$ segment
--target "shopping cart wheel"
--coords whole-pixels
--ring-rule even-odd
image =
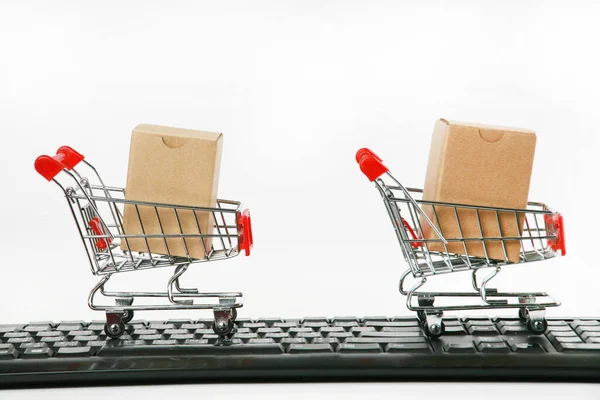
[[[114,339],[118,338],[124,334],[125,330],[125,326],[123,321],[122,320],[117,322],[115,321],[111,322],[110,325],[107,322],[104,327],[104,330],[106,334],[109,338]]]
[[[523,323],[527,323],[528,317],[528,313],[526,308],[520,308],[518,312],[518,316],[519,320]]]
[[[123,323],[127,323],[131,321],[133,319],[134,315],[134,311],[132,310],[125,310],[122,316],[121,320]]]
[[[234,325],[233,320],[229,318],[226,320],[218,320],[213,321],[212,326],[213,331],[218,335],[224,337],[222,336],[226,336],[232,332]]]
[[[436,339],[442,336],[445,331],[445,326],[443,322],[438,322],[440,323],[429,323],[431,324],[425,323],[424,326],[425,334],[431,339]]]
[[[231,310],[229,319],[234,323],[237,317],[237,310],[236,308],[232,308]]]
[[[418,318],[420,322],[424,323],[426,320],[425,312],[423,310],[419,310],[418,312],[417,310],[417,318]]]
[[[549,325],[545,319],[528,319],[527,324],[527,328],[529,332],[536,335],[540,335],[544,333]]]

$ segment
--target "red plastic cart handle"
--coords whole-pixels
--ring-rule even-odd
[[[388,168],[382,163],[382,159],[369,149],[367,148],[363,148],[358,150],[356,154],[356,160],[361,170],[367,177],[371,182],[375,180],[388,171]]]
[[[84,159],[84,156],[68,146],[62,146],[57,150],[56,155],[52,157],[45,155],[39,156],[35,161],[34,166],[37,172],[49,181],[52,181],[56,176],[59,173],[64,169],[70,170],[76,166],[80,162]]]
[[[401,218],[402,220],[403,225],[406,227],[412,237],[412,239],[416,240],[419,239],[412,228],[404,218]],[[417,242],[410,242],[411,246],[416,249],[423,245],[423,242],[419,242],[421,241]]]
[[[239,249],[240,251],[244,250],[246,256],[250,256],[250,251],[253,246],[253,239],[251,221],[250,211],[247,209],[242,212],[238,214],[237,220],[239,236]]]
[[[89,221],[89,225],[91,230],[93,231],[95,235],[100,236],[104,235],[103,229],[98,217],[95,217]],[[112,238],[100,238],[95,243],[97,248],[101,250],[105,250],[112,241]]]
[[[549,236],[553,234],[556,235],[556,238],[549,238],[548,243],[549,247],[554,251],[560,251],[562,256],[566,256],[566,250],[564,229],[563,218],[560,213],[555,213],[553,214],[548,214],[544,215],[547,233]]]

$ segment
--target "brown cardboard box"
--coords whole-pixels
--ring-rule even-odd
[[[535,132],[529,130],[449,121],[441,119],[436,122],[432,139],[423,196],[423,200],[495,207],[525,209],[527,204],[536,140]],[[425,212],[441,231],[446,239],[460,238],[460,231],[453,208],[436,206],[438,225],[432,206],[424,206]],[[458,215],[464,238],[481,237],[476,211],[472,209],[460,209]],[[519,236],[522,231],[523,215],[519,215],[518,225],[514,213],[500,213],[499,217],[502,236]],[[498,221],[495,212],[489,211],[480,213],[483,237],[499,237]],[[504,252],[500,241],[487,240],[485,244],[489,259],[505,260]],[[520,253],[520,241],[505,241],[507,256],[510,262],[518,262]],[[483,244],[479,241],[470,241],[466,247],[470,256],[485,257]],[[449,253],[465,254],[465,250],[461,242],[448,243]],[[421,224],[425,239],[439,239],[422,218]],[[428,249],[435,251],[445,251],[443,243],[429,242]]]
[[[217,198],[219,174],[223,140],[222,134],[161,126],[141,124],[132,131],[126,191],[126,199],[188,206],[215,207]],[[196,212],[198,223],[191,210],[178,211],[183,233],[197,233],[199,224],[202,234],[211,234],[215,223],[211,212]],[[159,234],[161,230],[153,207],[138,207],[145,234]],[[123,223],[126,234],[142,234],[141,228],[135,206],[125,205]],[[173,209],[159,208],[160,221],[165,234],[180,234],[179,226]],[[185,238],[190,257],[198,259],[205,259],[204,249],[200,238]],[[167,240],[170,255],[186,257],[184,242],[179,238],[171,238]],[[147,252],[146,242],[142,239],[129,239],[126,244],[122,239],[122,248],[127,250],[127,243],[131,250]],[[148,240],[150,249],[153,253],[168,254],[163,238],[153,238]],[[211,238],[204,238],[205,246],[208,251],[212,244]]]

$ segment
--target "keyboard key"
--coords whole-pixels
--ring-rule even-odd
[[[280,342],[280,343],[285,345],[292,344],[304,344],[308,343],[308,340],[305,338],[294,338],[286,337],[288,338],[283,338]]]
[[[506,343],[502,341],[503,342],[482,342],[476,345],[479,352],[486,353],[508,353],[511,351]]]
[[[339,323],[353,323],[358,324],[358,320],[356,317],[350,316],[346,317],[340,316],[338,316],[333,318],[332,317],[331,322],[335,325],[337,325]]]
[[[328,319],[325,317],[306,317],[300,320],[301,324],[310,323],[314,323],[321,324],[323,323],[327,325],[328,323]]]
[[[0,325],[0,335],[4,333],[14,332],[19,331],[25,326],[23,325]]]
[[[236,338],[241,340],[245,342],[251,339],[258,338],[258,335],[255,333],[236,333],[235,336]],[[209,339],[208,337],[204,337],[209,335],[204,335],[203,338],[205,338]]]
[[[183,345],[198,345],[209,344],[208,340],[206,339],[189,339],[184,341]]]
[[[421,326],[408,326],[406,327],[383,327],[381,328],[381,332],[417,332],[421,333],[423,331],[422,330]]]
[[[355,327],[352,327],[350,330],[353,334],[357,336],[361,334],[363,332],[375,331],[375,328],[372,326],[359,326]]]
[[[157,340],[154,340],[150,343],[154,346],[175,346],[179,343],[175,340],[169,339],[161,339]]]
[[[491,319],[487,318],[470,318],[466,317],[463,321],[467,329],[468,329],[474,326],[485,326],[494,325],[494,323]]]
[[[166,321],[167,324],[171,324],[175,326],[175,329],[177,329],[181,327],[182,325],[186,324],[190,324],[193,322],[189,319],[170,319]]]
[[[188,334],[190,333],[188,329],[167,329],[162,333],[165,335],[171,335],[184,334]]]
[[[600,332],[600,325],[596,326],[584,325],[576,327],[576,331],[578,334],[582,334],[585,332]]]
[[[340,341],[336,338],[326,338],[318,337],[320,338],[315,338],[311,343],[315,344],[326,343],[332,345],[336,345],[340,343]]]
[[[324,327],[328,327],[330,325],[325,321],[305,321],[302,325],[302,327],[310,328],[314,330],[319,330],[319,329]]]
[[[547,351],[538,343],[511,343],[511,345],[510,346],[513,352],[522,353],[543,353]]]
[[[599,326],[600,324],[597,320],[574,320],[570,325],[575,329],[579,327],[586,326]]]
[[[40,337],[64,337],[63,332],[59,331],[43,331],[35,333],[35,336]]]
[[[38,339],[40,341],[38,342],[46,343],[50,346],[53,346],[55,343],[64,341],[68,341],[68,339],[66,337],[62,336],[52,336],[48,337],[42,337]]]
[[[324,335],[333,332],[345,332],[345,330],[343,327],[337,326],[326,326],[328,327],[323,327],[319,329],[319,332]]]
[[[347,338],[343,343],[378,343],[382,344],[391,343],[427,343],[427,339],[423,336],[419,337],[355,337]]]
[[[35,332],[51,330],[52,326],[48,323],[33,323],[26,325],[22,330],[26,332]]]
[[[358,326],[358,322],[355,320],[341,320],[339,321],[337,320],[333,322],[334,326],[337,326],[345,328],[349,328],[356,327]]]
[[[385,351],[389,353],[430,353],[431,349],[427,343],[390,343],[385,346]]]
[[[588,332],[583,332],[580,336],[584,341],[588,341],[592,338],[600,338],[600,331],[592,331]]]
[[[62,347],[57,350],[55,357],[89,357],[94,355],[96,351],[94,348],[87,346],[81,347]]]
[[[322,337],[320,333],[314,332],[310,331],[312,332],[299,332],[296,337],[301,338],[305,338],[309,340]]]
[[[468,333],[471,335],[495,335],[499,333],[494,325],[471,325],[468,329]]]
[[[420,330],[418,331],[364,331],[359,333],[359,337],[415,337],[424,336]]]
[[[296,328],[298,327],[298,323],[294,322],[277,322],[273,324],[273,327],[276,327],[282,329],[283,331],[287,331],[291,328]]]
[[[347,338],[354,337],[354,335],[350,332],[332,332],[326,335],[329,338],[336,338],[340,340],[340,341]]]
[[[253,339],[249,339],[248,343],[251,344],[268,344],[275,343],[275,341],[273,339],[269,338],[251,338]]]
[[[332,353],[333,349],[331,345],[327,344],[299,344],[295,343],[290,345],[288,349],[288,353],[293,354],[321,353]]]
[[[516,334],[528,333],[527,327],[523,325],[510,325],[508,326],[502,326],[500,329],[500,333],[505,335]]]
[[[341,343],[338,348],[338,352],[343,353],[377,353],[381,352],[381,347],[376,343]]]
[[[15,347],[13,344],[0,344],[0,360],[11,360],[19,357],[19,352]]]
[[[293,327],[295,328],[289,328],[288,332],[289,332],[290,335],[296,336],[300,333],[314,333],[313,329],[311,328],[297,327]]]
[[[201,323],[185,323],[180,326],[180,329],[185,329],[189,331],[194,331],[200,329],[206,329],[207,327],[205,324]]]
[[[444,322],[445,328],[444,335],[461,335],[466,334],[465,328],[461,325],[457,325],[451,326],[446,325],[446,322]]]
[[[284,322],[279,318],[274,318],[268,317],[270,318],[259,318],[258,320],[265,323],[267,326],[268,327],[272,327],[273,325],[274,324],[278,322]]]
[[[176,346],[150,345],[128,346],[106,346],[99,351],[98,355],[108,357],[147,356],[156,356],[165,355],[169,356],[176,355],[211,355],[213,356],[238,355],[242,356],[255,354],[259,355],[276,354],[280,354],[284,352],[283,347],[275,343],[267,344],[246,344],[218,345],[210,344],[188,345]]]
[[[415,320],[416,321],[369,321],[365,322],[364,326],[371,326],[377,329],[389,327],[401,328],[408,328],[412,327],[419,328],[419,322]]]
[[[22,354],[20,358],[27,359],[40,359],[52,357],[53,351],[49,347],[46,346],[42,347],[34,347],[26,348]]]
[[[389,319],[387,317],[383,316],[368,316],[363,319],[365,325],[370,322],[376,322],[389,321]]]
[[[570,324],[566,321],[562,320],[556,320],[548,319],[547,322],[548,326],[552,326],[550,327],[557,326],[567,326]]]
[[[46,343],[34,342],[27,342],[29,343],[24,343],[20,345],[20,349],[23,350],[27,348],[45,348],[49,347]]]
[[[80,336],[84,336],[97,335],[96,331],[90,330],[73,330],[75,331],[70,331],[65,335],[71,337]]]
[[[194,339],[194,335],[190,333],[185,333],[187,334],[174,334],[169,336],[169,339],[179,341],[184,341],[190,339]]]
[[[141,335],[137,336],[138,341],[139,340],[148,341],[159,340],[163,339],[163,336],[160,334],[154,334],[150,335]]]
[[[446,353],[456,353],[460,354],[465,353],[476,353],[476,350],[472,343],[448,343],[444,344],[443,349]]]
[[[4,334],[4,338],[30,338],[31,336],[32,335],[28,332],[9,332]]]
[[[276,341],[280,341],[281,339],[288,338],[288,336],[286,333],[280,332],[282,333],[268,333],[263,337],[273,339]]]
[[[59,342],[55,342],[53,345],[53,347],[57,348],[64,347],[75,347],[80,346],[80,342],[74,341],[63,341]]]
[[[250,328],[250,329],[255,331],[259,329],[260,328],[266,328],[266,324],[263,322],[247,322],[242,325],[242,327],[246,328]]]
[[[151,329],[155,329],[159,331],[163,331],[169,329],[176,329],[175,325],[171,323],[150,323],[148,327]]]
[[[582,341],[582,339],[581,338],[576,336],[577,337],[558,337],[556,338],[558,342],[563,343],[581,343]]]
[[[557,350],[565,352],[591,351],[596,353],[600,353],[600,343],[585,343],[558,343],[556,346]]]
[[[257,330],[257,334],[260,335],[265,335],[271,333],[283,333],[282,329],[280,328],[274,327],[276,328],[260,328]]]
[[[565,331],[572,332],[573,330],[570,325],[557,325],[553,326],[548,326],[548,331],[556,332]]]
[[[105,322],[92,322],[91,324],[87,326],[87,329],[90,330],[97,332],[103,332],[104,330]]]
[[[15,345],[20,345],[26,343],[32,342],[35,340],[31,337],[12,337],[14,338],[9,338],[7,341],[7,343],[11,343]]]
[[[96,341],[100,339],[101,338],[97,335],[92,335],[88,336],[76,336],[71,339],[74,341],[82,341],[80,342]],[[120,337],[122,338],[127,337],[124,335]]]

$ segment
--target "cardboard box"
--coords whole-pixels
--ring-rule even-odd
[[[432,139],[423,196],[423,200],[502,208],[525,209],[527,204],[536,141],[536,133],[530,130],[449,121],[441,119],[436,122]],[[460,228],[465,238],[474,238],[481,237],[476,211],[472,209],[460,209],[458,213],[459,225],[453,208],[436,206],[437,219],[431,206],[424,206],[425,213],[441,231],[446,239],[461,238]],[[521,236],[524,215],[518,215],[518,223],[513,212],[499,213],[500,226],[499,230],[495,211],[481,211],[480,214],[483,237],[500,237],[500,230],[504,237]],[[505,260],[505,256],[501,241],[488,240],[484,241],[489,259]],[[519,240],[505,241],[507,258],[513,263],[519,260],[521,246]],[[470,256],[485,257],[484,244],[480,241],[470,241],[466,247]],[[439,239],[425,220],[420,220],[425,239]],[[454,242],[447,245],[449,253],[466,254],[462,243]],[[445,251],[443,243],[429,242],[428,249],[435,251]]]
[[[220,165],[223,142],[223,134],[217,133],[143,124],[137,126],[132,132],[125,199],[187,206],[216,207]],[[214,220],[211,212],[196,212],[197,222],[192,210],[178,211],[179,220],[184,234],[198,233],[198,225],[202,234],[213,234]],[[161,229],[154,207],[138,206],[145,234],[161,234]],[[142,234],[142,230],[135,206],[126,204],[124,211],[124,219],[123,223],[126,234]],[[179,225],[173,209],[159,208],[158,212],[163,229],[166,234],[180,234]],[[191,258],[202,259],[206,257],[200,238],[186,238],[185,242]],[[180,238],[169,238],[167,242],[169,253],[174,256],[187,257],[184,241]],[[148,252],[145,239],[129,239],[121,241],[122,248],[135,251]],[[168,254],[163,238],[148,239],[151,252],[159,254]],[[204,238],[205,249],[210,250],[212,243],[212,238]]]

